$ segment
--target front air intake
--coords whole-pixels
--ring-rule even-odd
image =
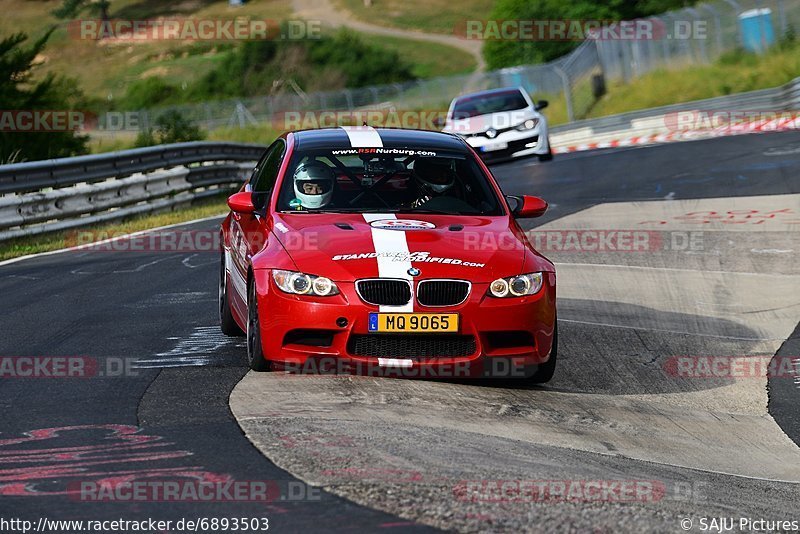
[[[411,299],[411,287],[409,282],[405,280],[393,279],[366,279],[356,281],[356,288],[357,292],[363,301],[369,304],[375,305],[400,306],[407,304]]]
[[[419,282],[417,289],[417,300],[421,305],[431,307],[438,307],[453,306],[461,304],[467,299],[470,289],[470,283],[466,281],[454,280],[424,280]]]

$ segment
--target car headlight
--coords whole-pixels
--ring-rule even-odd
[[[539,120],[535,118],[531,119],[529,119],[524,122],[518,126],[517,125],[516,129],[521,131],[528,130],[535,128],[538,124]]]
[[[524,274],[506,278],[499,278],[491,283],[487,292],[488,295],[499,298],[512,297],[517,297],[536,294],[542,287],[543,276],[541,272]]]
[[[311,275],[299,272],[280,270],[272,270],[273,278],[277,286],[283,291],[287,293],[301,295],[328,296],[334,295],[339,293],[338,288],[334,282],[325,277]]]

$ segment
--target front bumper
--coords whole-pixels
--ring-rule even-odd
[[[402,338],[410,334],[376,334],[368,331],[369,312],[379,312],[378,307],[366,304],[358,297],[353,283],[337,283],[341,293],[332,297],[314,297],[289,295],[276,288],[269,270],[260,270],[255,273],[264,355],[279,369],[303,373],[333,372],[430,377],[503,377],[527,375],[549,359],[556,319],[555,292],[555,273],[545,275],[542,291],[533,296],[505,299],[486,297],[487,283],[474,283],[469,298],[459,306],[430,308],[415,305],[415,313],[458,313],[460,317],[460,332],[450,341],[444,338],[448,334],[411,334],[415,339]],[[410,345],[416,347],[436,341],[447,350],[454,348],[458,356],[407,356],[397,351]],[[368,352],[373,349],[379,351],[390,350],[392,354]],[[473,342],[464,345],[470,337]]]
[[[544,155],[550,151],[546,126],[541,124],[534,129],[522,131],[512,130],[499,133],[495,138],[491,139],[483,135],[464,136],[467,143],[485,160],[519,157],[527,155]]]

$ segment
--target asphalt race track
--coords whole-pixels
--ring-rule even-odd
[[[774,133],[564,155],[545,165],[528,159],[493,168],[506,193],[538,194],[552,203],[549,213],[534,225],[546,255],[557,263],[559,282],[559,367],[552,383],[538,388],[514,381],[472,382],[246,373],[243,341],[222,336],[216,322],[218,251],[79,250],[24,259],[0,266],[3,322],[0,355],[15,357],[63,357],[91,367],[93,376],[68,378],[3,377],[0,381],[0,506],[4,515],[30,519],[105,519],[267,517],[274,531],[452,530],[682,531],[681,520],[691,519],[694,532],[703,516],[795,520],[800,494],[800,422],[795,368],[800,351],[800,265],[800,133]],[[268,481],[273,495],[269,502],[91,499],[75,489],[82,483],[121,479]],[[523,483],[570,484],[620,482],[639,488],[632,498],[613,493],[597,499],[539,499],[518,492]],[[640,246],[597,251],[573,246],[584,232],[635,231],[647,238]],[[206,220],[169,230],[214,231],[219,220]],[[721,362],[739,370],[727,376]]]

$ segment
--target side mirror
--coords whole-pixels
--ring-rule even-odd
[[[512,214],[517,218],[535,218],[544,215],[548,208],[547,202],[540,198],[535,196],[525,195],[520,196],[511,196],[506,198],[512,199],[516,202],[516,206],[512,210]]]
[[[253,202],[253,194],[250,192],[244,191],[246,192],[239,192],[232,195],[226,200],[229,207],[233,212],[245,214],[248,213],[253,213],[256,209]]]
[[[443,128],[444,127],[446,123],[446,119],[444,117],[438,116],[440,117],[436,117],[433,121],[433,125],[439,128]]]
[[[545,108],[550,104],[547,100],[539,100],[539,101],[535,103],[534,110],[538,111]]]

